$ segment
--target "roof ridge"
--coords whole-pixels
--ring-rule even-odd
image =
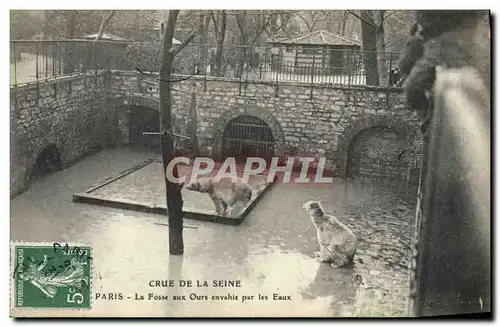
[[[298,41],[311,36],[318,33],[320,31],[312,31],[307,33],[294,37],[298,39],[295,40]],[[290,39],[292,39],[291,37]]]
[[[339,41],[345,42],[351,45],[355,45],[359,46],[360,44],[359,40],[352,39],[341,35],[337,33],[331,32],[325,29],[320,30],[312,31],[309,32],[290,37],[286,37],[277,39],[268,39],[268,43],[270,41],[273,43],[285,43],[287,42],[293,44],[298,43],[303,40],[314,36],[319,34],[320,37],[323,43],[325,44],[329,43],[326,36],[337,39]]]
[[[310,36],[314,34],[320,32],[318,31],[312,31],[305,33],[289,37],[285,37],[277,39],[271,40],[274,42],[282,42],[286,40],[290,40],[294,39],[297,41]]]
[[[355,44],[359,42],[355,40],[344,36],[336,33],[334,33],[330,32],[326,31],[333,36],[334,36],[344,41],[349,41],[347,42],[355,43]]]
[[[333,36],[338,37],[342,39],[350,41],[355,41],[351,39],[341,35],[341,34],[335,32],[331,32],[325,29],[322,30],[319,30],[319,32],[325,33],[330,35]]]

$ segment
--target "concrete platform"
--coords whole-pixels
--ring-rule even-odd
[[[148,159],[98,183],[84,191],[73,195],[74,202],[106,206],[120,209],[133,210],[141,212],[168,215],[165,187],[161,160],[156,159]],[[256,191],[249,203],[243,207],[234,207],[237,211],[225,216],[217,214],[213,204],[208,195],[184,189],[182,191],[184,203],[184,218],[233,225],[239,225],[267,191],[275,184],[271,182]],[[229,200],[231,183],[222,179],[219,190],[224,199]],[[255,175],[249,177],[249,184],[254,187],[266,182],[267,175]],[[179,166],[179,175],[189,177],[191,173],[190,167],[184,166]]]

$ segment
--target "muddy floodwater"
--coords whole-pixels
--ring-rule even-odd
[[[70,315],[121,316],[358,316],[405,316],[407,311],[410,253],[415,209],[414,190],[396,191],[394,187],[380,186],[376,183],[337,179],[327,184],[292,184],[276,183],[259,201],[240,226],[235,226],[185,219],[184,240],[185,256],[168,256],[168,229],[166,216],[150,214],[72,202],[72,194],[84,191],[94,184],[156,155],[129,149],[105,150],[66,169],[35,181],[29,190],[11,200],[11,240],[80,243],[91,244],[93,251],[92,308],[90,312],[80,311]],[[311,256],[318,248],[315,229],[308,215],[301,207],[306,200],[320,200],[327,212],[335,215],[353,230],[361,241],[353,267],[337,268],[316,262]],[[179,280],[191,281],[191,287],[179,287]],[[121,196],[126,197],[132,194],[129,183]],[[356,273],[362,276],[364,285],[355,284]],[[120,194],[119,184],[115,184],[112,194]],[[175,280],[174,288],[162,281]],[[172,300],[174,296],[185,296],[184,300]],[[123,298],[118,300],[119,292]]]

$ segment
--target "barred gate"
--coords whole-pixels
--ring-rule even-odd
[[[274,155],[274,138],[271,128],[262,120],[254,116],[244,115],[231,120],[227,125],[223,134],[222,149],[223,159],[230,157],[235,157],[237,162],[244,160],[248,157],[259,157],[268,160]]]

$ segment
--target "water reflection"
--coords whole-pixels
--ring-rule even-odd
[[[319,264],[314,279],[305,289],[301,290],[301,293],[304,299],[314,299],[320,297],[330,297],[331,316],[342,316],[345,312],[344,307],[352,308],[355,305],[357,286],[354,282],[357,272],[354,266],[350,266],[339,268],[335,268],[327,264]]]

